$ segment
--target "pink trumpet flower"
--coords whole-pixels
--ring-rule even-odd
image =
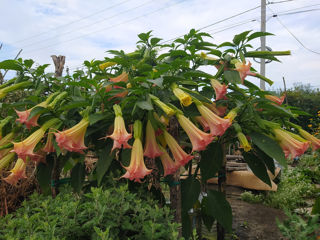
[[[228,86],[224,84],[221,84],[218,80],[214,79],[211,79],[211,84],[214,89],[216,94],[216,98],[215,100],[223,99],[225,96],[226,95]]]
[[[160,150],[156,141],[155,132],[151,123],[150,120],[148,120],[146,130],[146,140],[144,152],[144,156],[145,156],[149,158],[154,158],[159,156],[163,154],[162,153]]]
[[[26,173],[26,164],[23,159],[19,158],[16,163],[13,169],[10,170],[11,174],[7,177],[2,180],[4,180],[8,183],[12,185],[16,185],[19,179],[26,178],[27,178]]]
[[[301,155],[308,149],[309,145],[309,141],[305,141],[303,142],[298,140],[293,137],[291,133],[286,132],[285,130],[279,129],[274,129],[275,138],[279,143],[285,154],[286,158],[290,157],[291,155],[291,159]],[[301,138],[298,136],[297,136],[297,137]]]
[[[278,105],[281,105],[283,102],[286,96],[284,95],[280,97],[279,97],[272,95],[265,95],[265,99],[266,98],[274,102]]]
[[[210,129],[210,133],[214,136],[222,136],[227,129],[231,126],[232,122],[227,119],[225,119],[221,118],[214,113],[209,109],[201,103],[196,103],[197,108],[202,116],[208,124]]]
[[[297,129],[299,130],[299,134],[304,138],[311,142],[312,147],[313,151],[314,151],[320,148],[320,140],[301,128]]]
[[[169,155],[167,151],[162,147],[159,144],[159,147],[163,154],[160,157],[164,171],[164,176],[166,176],[174,173],[180,168],[180,164],[172,159]]]
[[[199,122],[205,132],[209,131],[210,129],[208,124],[202,116],[196,116],[195,119],[198,123]]]
[[[166,131],[164,131],[164,138],[170,149],[176,162],[181,166],[183,166],[187,163],[192,159],[193,159],[193,156],[189,155],[185,152],[183,150],[173,137]]]
[[[47,153],[55,152],[55,149],[53,143],[53,134],[51,133],[49,133],[47,137],[47,140],[45,145],[42,149],[42,151],[46,152]]]
[[[86,131],[87,128],[89,124],[89,121],[87,117],[85,117],[77,124],[71,128],[63,131],[59,131],[56,133],[54,133],[58,146],[62,149],[64,149],[71,152],[77,152],[83,154],[84,154],[83,150],[87,148],[84,143],[84,138]]]
[[[15,110],[17,114],[19,117],[16,121],[26,125],[27,129],[30,129],[31,127],[38,126],[38,124],[37,122],[40,115],[41,114],[38,114],[29,119],[30,114],[32,109],[30,109],[23,111],[19,111]]]
[[[134,137],[135,139],[132,148],[130,165],[127,167],[123,167],[128,171],[121,177],[123,178],[127,178],[136,182],[141,182],[141,181],[144,177],[152,172],[152,170],[147,169],[144,162],[143,149],[141,139],[142,129],[142,125],[141,121],[137,120],[136,120],[134,124]]]
[[[198,151],[205,150],[206,146],[211,143],[214,139],[214,137],[210,134],[204,132],[199,129],[186,117],[182,114],[176,114],[177,118],[181,126],[187,134],[190,139],[191,142],[193,147],[192,151]]]
[[[219,105],[217,106],[215,102],[210,103],[212,104],[206,103],[204,103],[205,106],[210,109],[210,110],[216,114],[221,117],[225,115],[227,108],[227,106]]]
[[[131,146],[126,142],[130,139],[131,139],[132,136],[133,135],[128,133],[125,127],[125,123],[123,118],[122,115],[121,109],[119,105],[115,105],[113,106],[116,116],[114,122],[114,130],[112,135],[106,136],[112,138],[114,141],[112,151],[117,148],[121,148],[122,145],[123,147],[124,148],[131,148]]]
[[[119,76],[112,78],[110,78],[109,81],[112,82],[116,83],[119,82],[127,82],[128,80],[128,74],[125,72],[121,73]]]
[[[242,80],[242,84],[244,83],[244,79],[249,75],[252,76],[256,76],[256,73],[251,72],[250,69],[252,64],[249,62],[248,62],[247,66],[245,62],[243,63],[241,62],[237,62],[235,65],[237,71],[239,72],[241,80]]]

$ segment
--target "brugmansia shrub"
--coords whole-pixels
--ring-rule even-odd
[[[189,236],[191,223],[188,212],[197,202],[201,188],[200,180],[196,176],[200,174],[203,185],[210,177],[215,177],[224,160],[225,151],[232,144],[239,142],[245,159],[255,174],[264,182],[272,185],[267,170],[275,172],[274,159],[286,166],[286,158],[294,158],[301,155],[311,146],[315,150],[320,147],[320,140],[303,131],[300,126],[291,123],[290,119],[298,116],[302,112],[282,104],[284,97],[277,97],[251,83],[248,76],[259,78],[271,85],[272,81],[256,72],[251,66],[249,58],[262,58],[277,60],[277,55],[289,55],[290,51],[270,52],[250,51],[250,41],[270,33],[246,31],[235,36],[231,42],[225,42],[219,45],[212,43],[209,34],[192,29],[188,34],[175,40],[170,44],[162,44],[160,38],[152,37],[151,32],[138,34],[137,49],[131,53],[111,50],[109,56],[102,61],[84,61],[86,71],[77,71],[73,75],[56,78],[44,73],[45,65],[34,68],[32,60],[7,60],[0,63],[0,69],[10,69],[18,71],[18,77],[10,80],[0,87],[0,96],[4,102],[0,106],[3,119],[0,123],[0,133],[6,141],[0,144],[1,155],[0,167],[12,171],[2,180],[15,184],[24,177],[25,162],[31,161],[37,164],[37,175],[42,191],[48,192],[52,183],[50,176],[62,167],[65,173],[71,172],[71,184],[76,191],[80,191],[85,179],[87,185],[100,185],[106,175],[112,174],[118,178],[144,183],[151,189],[161,190],[157,185],[161,176],[170,186],[181,183],[183,236]],[[203,216],[216,220],[230,232],[232,223],[232,214],[231,209],[223,194],[211,190],[203,199],[201,208]],[[84,154],[89,150],[97,154],[98,161],[93,171],[87,172],[84,162]],[[182,168],[189,168],[187,180],[173,181],[169,176]],[[13,98],[15,91],[25,91],[25,97],[9,104],[4,100]],[[192,165],[197,165],[195,173],[192,175]],[[6,157],[9,152],[15,152],[13,156]],[[202,70],[211,68],[209,72]]]
[[[178,239],[178,224],[172,222],[172,217],[167,207],[159,208],[156,201],[150,199],[146,200],[141,200],[134,194],[129,192],[127,187],[122,187],[118,188],[113,188],[106,190],[99,188],[92,188],[90,192],[80,197],[70,192],[70,189],[66,189],[54,199],[43,195],[35,194],[31,195],[30,199],[24,202],[21,207],[14,214],[10,214],[0,219],[0,239],[6,240],[13,239],[35,239],[39,240],[44,239],[74,240],[83,239],[103,239],[101,236],[105,233],[104,239],[152,239],[174,240]]]

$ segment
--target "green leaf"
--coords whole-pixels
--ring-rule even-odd
[[[153,107],[151,103],[147,101],[139,101],[136,103],[138,107],[144,110],[153,110]]]
[[[161,78],[153,79],[147,79],[147,81],[151,83],[156,85],[162,89],[163,89],[163,78],[159,77]]]
[[[85,179],[85,165],[81,162],[80,162],[75,165],[76,166],[72,169],[71,174],[71,185],[75,192],[80,192]]]
[[[49,112],[49,110],[43,107],[38,106],[32,109],[28,119],[31,119],[33,116],[44,113]]]
[[[272,158],[273,158],[279,162],[282,166],[286,167],[287,165],[284,153],[279,144],[270,138],[260,133],[256,132],[252,133],[251,132],[250,136],[253,142],[264,152],[269,156]]]
[[[112,145],[112,141],[109,141],[109,145],[108,143],[107,146],[99,151],[98,156],[98,161],[96,167],[97,175],[97,179],[98,185],[99,187],[103,178],[103,177],[109,168],[111,163],[113,159],[111,152]]]
[[[1,62],[0,63],[0,69],[10,70],[23,71],[23,68],[19,62],[15,60],[5,60]]]
[[[253,33],[247,37],[247,41],[250,41],[256,38],[263,36],[274,35],[274,34],[266,32],[257,32]]]
[[[183,211],[187,212],[190,208],[191,209],[198,199],[201,189],[200,182],[195,178],[191,176],[191,177],[186,178],[188,179],[181,180],[181,189],[182,207],[182,211]]]
[[[239,72],[234,70],[228,70],[224,72],[224,78],[229,82],[235,84],[240,84],[241,82],[241,80]]]
[[[243,155],[245,160],[252,171],[257,177],[265,183],[272,187],[271,182],[269,176],[267,172],[267,169],[263,161],[255,155],[251,153],[244,152]]]
[[[224,47],[229,47],[227,46],[231,47],[235,47],[235,44],[234,44],[230,42],[225,42],[221,44],[217,47],[219,48]]]
[[[195,91],[190,90],[190,89],[183,87],[181,87],[182,90],[188,93],[199,100],[199,101],[209,103],[211,104],[212,103],[209,99]]]
[[[209,145],[208,145],[206,150],[201,152],[200,151],[201,157],[200,165],[201,177],[203,181],[204,182],[205,182],[209,179],[215,176],[222,164],[223,158],[223,150],[221,144],[217,142],[214,142]]]
[[[160,38],[151,38],[150,42],[152,46],[154,46],[159,43],[162,39]]]
[[[193,70],[191,71],[190,71],[183,73],[184,77],[199,77],[199,78],[201,77],[211,79],[209,78],[214,78],[214,76],[205,72],[198,70]]]
[[[251,31],[246,31],[244,32],[243,32],[234,36],[233,41],[233,42],[235,45],[239,45],[241,41],[244,41],[246,37]]]
[[[192,225],[191,216],[187,213],[189,212],[184,211],[183,210],[181,214],[182,226],[182,235],[184,239],[190,239],[190,238],[192,234]]]
[[[104,112],[102,113],[98,113],[90,114],[89,117],[90,126],[94,124],[99,121],[109,117],[113,117],[113,113],[108,112]]]
[[[54,160],[52,155],[48,155],[46,159],[46,163],[40,162],[37,166],[37,168],[36,177],[41,189],[43,194],[48,195],[50,195],[51,191],[51,175],[54,164]]]
[[[208,197],[203,197],[201,204],[201,217],[203,221],[204,224],[209,232],[211,231],[213,224],[215,220],[215,219],[212,215],[211,217],[208,209],[208,205],[209,207],[210,203],[208,203]]]
[[[273,158],[272,158],[269,156],[256,146],[254,148],[256,152],[257,156],[258,157],[263,161],[272,174],[276,173],[275,172],[275,166]]]
[[[86,101],[74,101],[69,103],[65,105],[64,105],[61,107],[59,108],[62,110],[69,110],[75,108],[81,107],[85,107],[90,106],[90,102]]]
[[[217,220],[228,232],[232,232],[232,211],[231,207],[229,203],[226,199],[223,193],[217,191],[211,190],[209,190],[208,193],[206,206],[208,215],[211,216]]]
[[[314,206],[313,206],[311,214],[320,214],[320,197],[318,197],[315,202]]]

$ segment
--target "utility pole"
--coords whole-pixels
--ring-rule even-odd
[[[261,0],[261,32],[266,32],[266,0]],[[265,63],[266,65],[265,59],[260,59],[260,74],[263,76],[265,76]],[[262,36],[260,37],[261,43],[261,51],[266,51],[266,36]],[[262,80],[260,80],[260,88],[263,90],[265,90],[265,82]]]

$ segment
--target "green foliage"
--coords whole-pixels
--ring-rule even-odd
[[[250,191],[245,191],[245,192],[241,194],[241,199],[244,201],[251,203],[262,203],[263,201],[263,195],[261,194],[254,194]]]
[[[286,239],[291,240],[304,240],[308,239],[310,240],[314,240],[318,239],[317,236],[316,231],[319,231],[320,227],[320,225],[318,221],[319,219],[319,215],[309,216],[308,215],[303,218],[298,215],[294,213],[290,213],[289,211],[285,211],[288,218],[283,222],[281,223],[277,218],[277,225],[282,234]]]
[[[69,188],[61,193],[54,199],[42,195],[34,194],[14,213],[0,219],[0,239],[8,240],[9,239],[66,239],[70,240],[75,239],[163,239],[177,239],[177,224],[171,223],[172,217],[168,208],[159,208],[156,202],[149,199],[148,201],[139,199],[136,195],[129,192],[127,187],[123,187],[104,190],[100,188],[92,188],[90,192],[81,197],[71,193]]]

